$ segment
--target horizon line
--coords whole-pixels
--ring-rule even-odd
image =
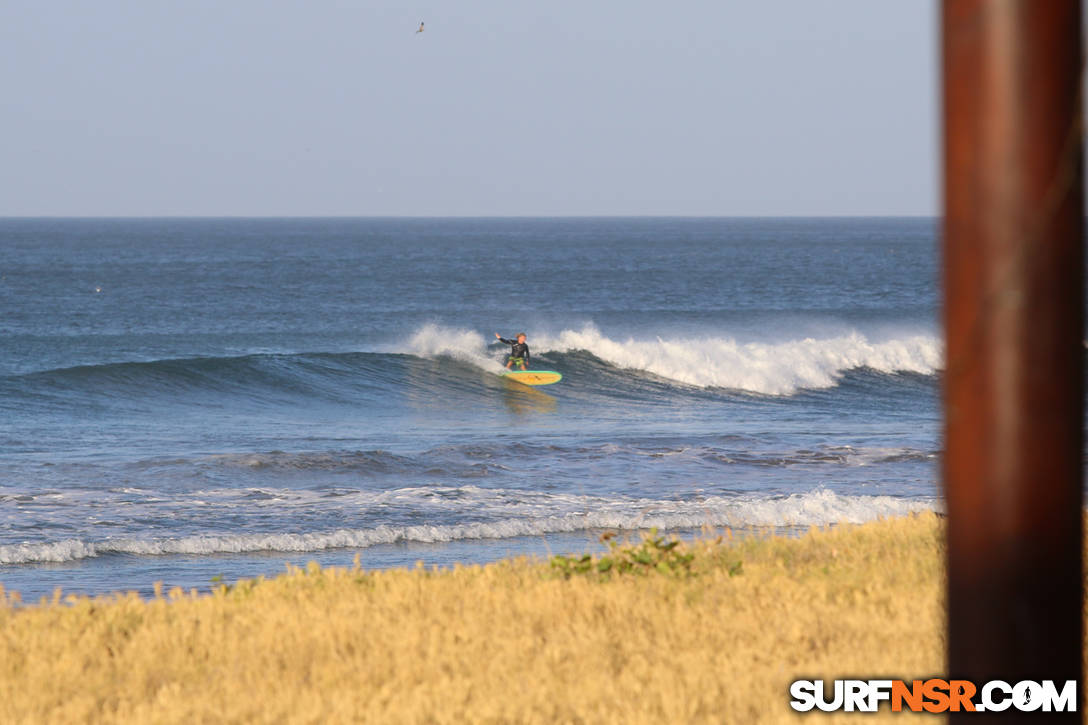
[[[938,219],[942,214],[493,214],[407,215],[327,214],[270,215],[228,214],[18,214],[0,214],[0,220],[76,220],[80,219],[117,220],[186,219],[200,220],[231,219],[243,220],[324,219],[388,219],[417,220],[434,219],[613,219],[893,219]]]

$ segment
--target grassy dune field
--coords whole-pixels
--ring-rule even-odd
[[[199,596],[175,590],[148,601],[133,595],[62,601],[31,607],[0,605],[0,723],[162,722],[585,723],[852,722],[912,718],[900,713],[795,716],[789,708],[788,683],[797,678],[873,677],[912,678],[939,674],[943,669],[943,609],[941,521],[928,514],[808,533],[800,538],[722,538],[674,548],[662,541],[607,552],[592,560],[514,561],[445,570],[298,569],[273,579],[244,582]]]

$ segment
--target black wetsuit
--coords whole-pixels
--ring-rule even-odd
[[[499,341],[512,347],[511,351],[506,361],[514,360],[515,363],[522,363],[527,367],[529,366],[530,356],[530,352],[527,343],[523,343],[499,337]]]

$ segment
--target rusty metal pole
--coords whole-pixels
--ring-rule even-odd
[[[1076,679],[1082,703],[1082,486],[1084,222],[1081,13],[1079,0],[943,0],[942,13],[944,161],[944,263],[946,352],[944,481],[948,510],[949,675],[973,680]]]

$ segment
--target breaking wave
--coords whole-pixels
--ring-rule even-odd
[[[162,538],[126,538],[97,541],[76,539],[0,546],[0,564],[17,564],[70,561],[114,554],[147,556],[166,555],[204,555],[255,552],[310,552],[341,548],[360,548],[403,542],[428,543],[478,539],[500,539],[602,529],[634,530],[655,527],[666,531],[689,530],[704,527],[805,527],[844,523],[862,523],[882,517],[899,516],[938,508],[937,500],[900,498],[889,496],[845,496],[824,488],[786,496],[712,496],[690,501],[639,499],[607,499],[602,497],[555,494],[536,494],[549,500],[535,500],[528,506],[540,513],[533,515],[435,525],[380,525],[368,528],[296,533],[274,533],[210,534]],[[471,495],[493,496],[496,492],[469,487],[455,489]],[[543,509],[559,509],[555,515],[542,514]]]
[[[0,378],[0,405],[23,406],[29,399],[37,405],[67,406],[74,401],[167,398],[186,403],[219,404],[229,398],[241,405],[282,405],[286,400],[373,401],[408,387],[479,389],[481,372],[498,375],[505,347],[477,331],[426,325],[415,332],[405,345],[367,352],[254,354],[231,357],[208,357],[110,363],[49,370]],[[638,394],[647,381],[691,389],[721,389],[773,396],[788,396],[803,390],[835,388],[849,371],[866,370],[885,375],[908,373],[930,376],[939,371],[943,351],[938,338],[917,334],[873,341],[857,330],[837,337],[789,339],[776,342],[740,342],[731,337],[614,339],[590,325],[579,330],[565,330],[554,336],[538,335],[530,339],[535,365],[557,369],[565,375],[565,388]]]
[[[801,390],[835,387],[847,371],[866,368],[885,374],[910,373],[934,375],[942,364],[942,343],[935,337],[917,334],[879,341],[871,340],[857,330],[838,337],[790,339],[779,342],[739,342],[732,337],[612,339],[590,324],[579,330],[565,330],[554,336],[535,336],[530,342],[534,354],[561,362],[563,354],[587,352],[616,368],[649,374],[681,384],[703,388],[721,388],[768,395],[789,395]],[[495,356],[487,354],[488,339],[478,332],[427,325],[415,333],[407,352],[422,356],[445,355],[493,371],[498,369]]]
[[[537,342],[542,351],[563,351],[586,350],[616,367],[642,371],[691,386],[725,388],[770,395],[789,395],[799,390],[834,387],[847,371],[864,368],[890,374],[908,372],[932,376],[941,364],[941,346],[936,338],[919,335],[877,342],[856,331],[844,336],[822,339],[808,338],[771,343],[740,343],[729,337],[686,338],[639,340],[629,338],[623,341],[611,339],[593,326],[577,331],[569,330]]]

